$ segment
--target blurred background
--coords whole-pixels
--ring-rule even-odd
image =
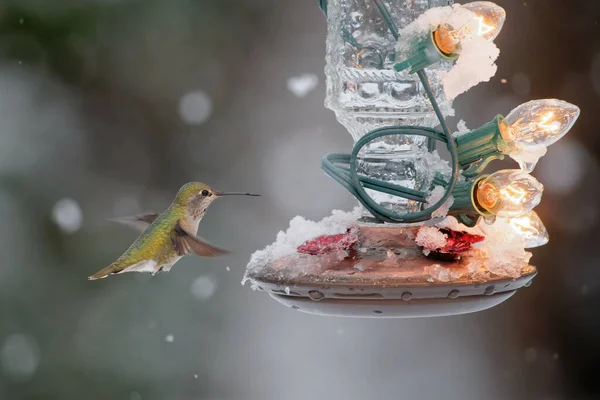
[[[335,208],[350,209],[356,203],[341,187],[323,175],[318,166],[323,152],[350,150],[353,141],[324,106],[325,21],[315,1],[235,0],[0,0],[0,399],[248,400],[291,399],[477,399],[580,400],[600,398],[600,266],[599,243],[600,3],[596,0],[497,0],[508,12],[507,23],[496,42],[501,51],[497,76],[456,99],[457,116],[473,128],[530,99],[556,97],[581,106],[582,116],[568,136],[551,147],[534,172],[547,188],[538,210],[552,237],[549,245],[534,250],[533,264],[540,270],[534,284],[495,309],[467,316],[418,320],[360,320],[325,318],[294,312],[240,284],[250,253],[272,242],[295,214],[319,220]],[[235,254],[214,260],[187,257],[167,275],[128,274],[90,283],[87,276],[112,262],[135,239],[136,233],[106,219],[166,208],[182,183],[199,179],[218,189],[260,192],[263,198],[226,198],[213,205],[200,227],[200,235]]]

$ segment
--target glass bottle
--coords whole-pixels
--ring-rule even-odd
[[[392,69],[396,61],[396,41],[373,0],[327,0],[327,21],[328,27],[326,60],[327,94],[325,105],[335,112],[337,119],[349,132],[355,142],[368,132],[380,127],[404,125],[435,127],[439,123],[416,75],[411,75],[406,71],[400,73]],[[358,173],[415,189],[424,189],[430,180],[425,155],[427,148],[426,137],[396,135],[383,137],[362,148],[358,165]],[[434,7],[451,5],[454,0],[382,0],[398,29],[402,29],[427,10]],[[374,199],[383,206],[399,213],[414,211],[419,207],[418,203],[372,191],[366,190]],[[441,85],[434,70],[430,75],[431,85],[443,109],[451,107],[450,102],[445,102]],[[448,65],[441,63],[428,69],[446,69]]]

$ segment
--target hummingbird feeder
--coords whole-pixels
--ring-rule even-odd
[[[328,153],[322,159],[322,170],[358,199],[360,206],[352,213],[335,212],[317,224],[297,216],[271,246],[253,255],[243,280],[290,308],[314,314],[355,317],[419,317],[463,314],[491,308],[512,296],[520,288],[529,285],[538,271],[529,262],[531,255],[526,249],[547,244],[549,234],[533,208],[540,203],[543,187],[530,173],[548,147],[567,133],[580,114],[577,106],[554,99],[530,101],[476,129],[451,133],[444,117],[452,112],[452,98],[494,75],[498,51],[492,40],[499,34],[507,14],[493,2],[480,1],[459,5],[450,0],[411,1],[397,0],[319,0],[319,4],[327,20],[327,107],[334,111],[339,122],[346,127],[356,142],[351,153]],[[517,161],[521,169],[497,171],[489,175],[481,174],[488,163],[508,156]],[[438,144],[446,147],[451,160],[442,160],[435,149]]]

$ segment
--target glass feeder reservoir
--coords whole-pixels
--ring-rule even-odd
[[[330,0],[321,2],[326,7],[327,27],[326,77],[327,81],[326,107],[334,111],[338,121],[347,129],[355,142],[368,132],[381,127],[404,125],[433,127],[440,124],[417,76],[406,71],[398,72],[394,70],[397,40],[383,17],[376,1],[366,0]],[[372,141],[361,151],[358,171],[362,174],[415,189],[423,189],[429,182],[428,170],[424,156],[427,151],[427,139],[421,136],[405,135],[389,135]],[[387,0],[381,2],[398,29],[404,28],[429,8],[451,5],[453,0]],[[367,193],[386,208],[399,213],[415,211],[417,206],[414,202],[367,189]],[[443,99],[441,83],[437,80],[432,80],[432,88],[442,108],[452,106]],[[432,68],[438,71],[448,69],[449,63],[441,63]],[[371,215],[365,212],[362,216],[368,220]]]

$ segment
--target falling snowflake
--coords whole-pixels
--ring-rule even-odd
[[[287,87],[292,93],[298,97],[302,98],[315,89],[318,85],[319,80],[317,75],[313,74],[305,74],[298,76],[289,78],[287,82]]]

